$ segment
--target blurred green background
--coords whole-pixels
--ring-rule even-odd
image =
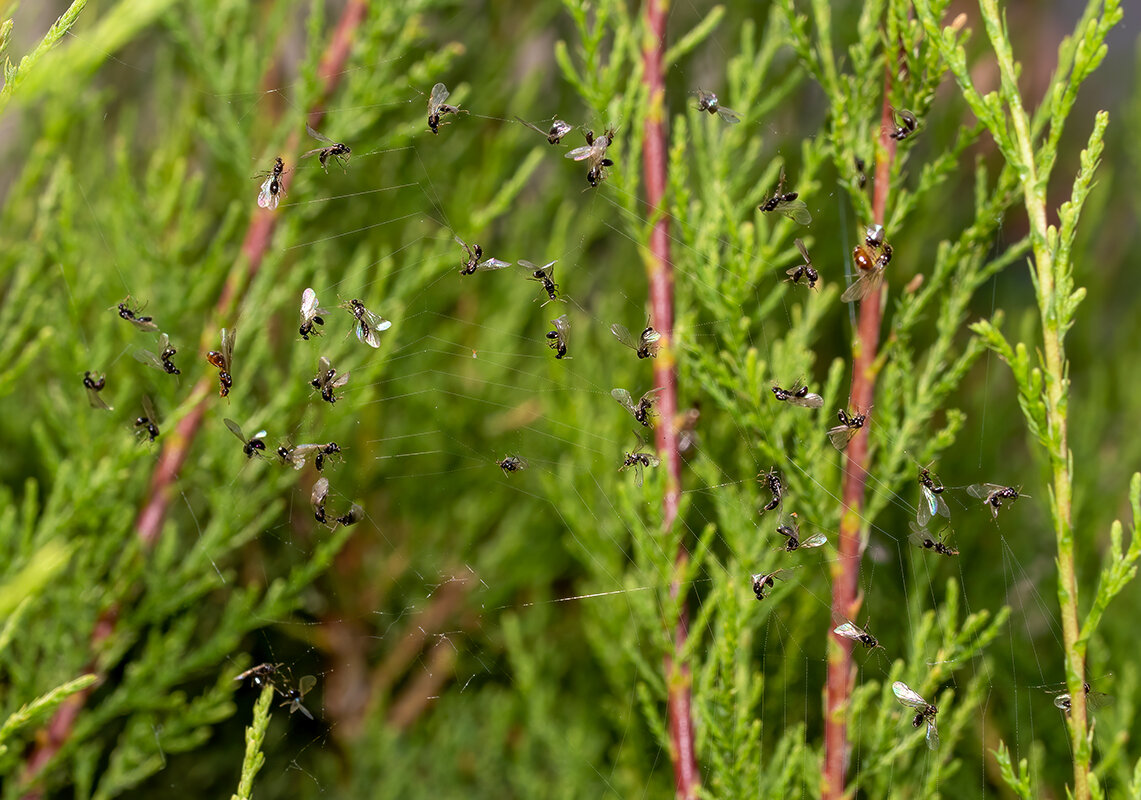
[[[259,797],[668,797],[672,792],[662,668],[674,613],[667,592],[675,539],[657,530],[663,479],[651,470],[641,490],[619,468],[637,425],[608,395],[617,386],[638,395],[652,386],[651,367],[615,342],[611,322],[639,331],[648,313],[642,248],[650,218],[642,202],[637,7],[618,4],[417,2],[369,5],[331,95],[322,98],[317,68],[346,2],[90,1],[71,30],[22,80],[0,115],[0,261],[4,292],[0,307],[0,610],[0,718],[90,669],[101,676],[62,747],[33,784],[26,773],[53,708],[14,731],[0,757],[4,796],[222,796],[236,789],[255,692],[231,678],[259,661],[284,662],[287,679],[316,674],[311,720],[275,712],[255,790]],[[681,407],[699,403],[701,446],[686,468],[681,537],[703,553],[685,584],[692,615],[699,764],[710,796],[816,794],[832,549],[783,561],[752,476],[772,466],[758,440],[797,442],[783,466],[809,509],[800,519],[835,538],[840,460],[819,443],[846,395],[853,320],[836,295],[862,222],[826,149],[826,96],[806,78],[766,3],[674,4],[669,41],[701,33],[667,72]],[[944,688],[981,687],[969,712],[944,724],[944,748],[931,757],[895,703],[857,717],[850,775],[868,774],[860,796],[979,796],[1005,793],[991,750],[1001,741],[1033,765],[1036,797],[1062,797],[1071,771],[1063,719],[1039,685],[1064,680],[1047,491],[1004,364],[983,354],[946,399],[966,420],[935,466],[949,490],[958,560],[941,562],[905,544],[918,495],[913,465],[869,482],[880,503],[861,570],[866,613],[887,654],[857,655],[860,683],[883,682],[896,658],[922,673],[938,648],[920,649],[923,610],[1011,611],[986,652],[947,667]],[[1069,340],[1080,588],[1092,593],[1112,519],[1127,517],[1126,483],[1140,460],[1141,377],[1135,285],[1141,112],[1135,30],[1128,9],[1103,65],[1082,92],[1050,188],[1064,202],[1096,109],[1111,111],[1109,139],[1079,239],[1076,280],[1090,292]],[[1095,765],[1118,796],[1133,773],[1137,586],[1117,599],[1090,650],[1089,672],[1116,701],[1096,716]],[[891,336],[896,292],[973,219],[972,169],[999,164],[985,135],[896,231],[885,337]],[[308,499],[316,474],[245,458],[224,417],[279,442],[338,441],[344,456],[327,468],[335,510],[360,501],[368,518],[333,534],[313,522]],[[1028,104],[1035,105],[1080,9],[1061,3],[1008,9]],[[577,125],[619,128],[610,180],[586,193],[585,168],[562,157],[579,132],[555,148],[513,118],[539,122],[557,114]],[[1037,314],[1023,257],[973,294],[966,321],[1004,311],[1008,335],[1033,342]],[[296,308],[309,285],[328,308],[353,296],[395,323],[376,352],[356,342],[348,313],[330,311],[322,337],[300,341]],[[944,80],[900,178],[911,185],[968,119],[953,86]],[[501,260],[558,261],[555,277],[570,303],[540,306],[538,286],[507,270],[462,277],[457,235]],[[252,276],[243,242],[259,211],[257,178],[281,154],[292,171],[263,260]],[[127,295],[141,301],[178,348],[178,378],[147,369],[131,353],[155,343],[110,310]],[[187,447],[156,546],[141,545],[135,528],[164,448]],[[754,213],[783,162],[815,218],[806,232]],[[13,62],[36,45],[67,3],[7,4]],[[994,522],[960,488],[984,480],[1023,486],[1028,496]],[[808,240],[826,291],[811,296],[781,282],[797,235]],[[354,149],[346,169],[320,170],[303,129],[315,109],[326,111],[317,129]],[[767,387],[802,375],[829,400],[822,413],[775,407]],[[238,330],[232,395],[223,401],[205,356],[224,327]],[[322,354],[353,375],[335,407],[322,403],[308,384]],[[464,109],[434,136],[425,128],[426,93],[441,80]],[[692,90],[711,89],[746,119],[732,129],[692,108]],[[132,426],[145,394],[155,399],[163,435],[153,445],[137,443]],[[750,574],[781,565],[792,572],[766,606],[751,599]],[[556,361],[543,336],[560,313],[570,314],[570,360]],[[991,259],[1026,235],[1016,207],[990,237]],[[83,371],[106,371],[109,414],[87,406]],[[838,4],[832,22],[837,40],[850,43],[859,8]],[[907,335],[913,351],[931,345],[938,322],[932,312]],[[183,444],[175,432],[202,402],[205,418]],[[897,434],[873,415],[872,441],[887,450]],[[515,452],[532,468],[505,476],[495,461]],[[752,359],[771,365],[758,392],[745,379]],[[874,138],[878,99],[858,123]],[[740,219],[732,233],[714,224],[720,212]],[[748,397],[722,392],[718,369]],[[763,81],[750,68],[770,44]],[[993,66],[981,55],[975,71],[984,85]],[[940,411],[927,434],[959,413]],[[755,350],[726,348],[737,334]]]

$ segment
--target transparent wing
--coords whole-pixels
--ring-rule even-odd
[[[271,190],[275,180],[272,176],[265,180],[260,189],[257,201],[260,208],[276,209],[279,201],[279,195]]]
[[[290,452],[288,459],[296,470],[302,469],[305,465],[310,455],[316,451],[321,449],[322,446],[318,444],[304,444],[295,446]]]
[[[244,444],[248,441],[238,424],[233,419],[225,418],[224,422],[227,428]]]
[[[967,493],[971,496],[975,497],[979,499],[985,500],[994,492],[1003,488],[999,485],[986,483],[987,484],[973,484],[967,488]]]
[[[569,321],[568,316],[564,314],[551,321],[559,335],[561,339],[565,344],[568,339],[569,333]]]
[[[356,331],[357,339],[375,349],[380,347],[381,342],[378,329],[370,326],[366,333],[365,326],[358,324]],[[386,328],[391,324],[390,323],[384,327]]]
[[[306,126],[307,133],[313,138],[331,145],[336,145],[337,143],[317,131],[308,124]],[[317,152],[325,148],[318,148],[315,150],[311,151],[305,155],[308,155]]]
[[[564,157],[579,161],[585,160],[594,156],[595,150],[594,145],[588,145],[582,147],[576,148],[566,153]]]
[[[545,137],[548,136],[548,132],[529,122],[516,115],[515,118],[518,122],[535,131]]]
[[[450,94],[446,87],[443,83],[437,83],[432,88],[429,101],[429,107],[434,110],[444,103]]]
[[[883,268],[873,268],[862,275],[852,284],[848,287],[841,296],[841,302],[847,303],[861,300],[874,291],[878,290],[883,280]]]
[[[303,697],[310,691],[313,689],[317,681],[316,677],[312,675],[306,675],[300,679],[298,687],[299,694]]]
[[[798,544],[800,548],[813,548],[822,546],[827,543],[827,538],[825,534],[821,533],[816,533]]]
[[[227,329],[223,328],[221,331],[221,350],[226,371],[231,372],[232,357],[236,338],[236,329]]]
[[[850,622],[845,622],[834,629],[834,633],[845,638],[854,640],[864,635],[864,631]]]
[[[364,514],[364,510],[362,506],[354,503],[350,508],[348,512],[337,520],[340,524],[347,527],[355,524],[363,518]]]
[[[633,338],[629,330],[621,324],[615,323],[610,326],[611,333],[617,338],[620,343],[629,348],[634,350],[638,350],[638,345]]]
[[[787,402],[792,405],[809,408],[819,408],[823,406],[823,399],[821,395],[813,393],[808,393],[801,397],[794,396],[789,398]]]
[[[641,397],[641,401],[647,402],[652,406],[655,404],[658,398],[658,394],[663,389],[659,387],[647,392]]]
[[[830,429],[828,433],[829,440],[834,448],[840,451],[844,451],[852,438],[859,429],[841,425]]]
[[[1095,710],[1106,707],[1112,703],[1114,699],[1111,695],[1095,691],[1089,691],[1086,696],[1086,700],[1087,708],[1091,710]]]
[[[810,257],[805,245],[801,239],[797,238],[794,242],[799,251],[804,259],[805,263],[811,263]]]
[[[157,332],[159,329],[157,324],[152,321],[132,318],[127,320],[138,329],[147,332]]]
[[[921,486],[922,499],[918,507],[916,521],[920,527],[924,527],[928,525],[932,518],[936,510],[935,502],[936,496],[925,486]]]
[[[640,488],[643,486],[644,478],[644,472],[643,467],[640,461],[639,461],[634,464],[635,476],[635,484],[636,488]]]
[[[512,262],[506,262],[493,258],[489,258],[478,263],[475,268],[477,271],[482,270],[497,270],[512,266]]]
[[[89,403],[91,407],[100,410],[105,410],[109,411],[113,409],[104,401],[99,392],[88,387],[85,387]]]
[[[324,382],[324,378],[332,367],[331,361],[327,357],[321,356],[318,362],[318,369],[317,376],[321,382]]]
[[[912,531],[908,538],[911,543],[920,548],[927,549],[926,542],[934,542],[935,538],[926,528],[924,523],[919,524],[909,521],[909,526]]]
[[[162,362],[157,355],[150,351],[143,349],[139,349],[132,352],[133,357],[138,361],[157,370],[165,372],[165,368]]]
[[[611,391],[611,396],[632,414],[636,414],[636,409],[631,396],[626,389],[616,388]]]
[[[329,482],[327,478],[321,477],[315,483],[312,490],[311,499],[311,503],[316,509],[325,503],[329,490]]]
[[[644,330],[639,340],[644,344],[652,344],[660,341],[662,337],[661,333],[652,327]]]
[[[336,376],[329,384],[332,388],[338,388],[344,386],[349,381],[351,373],[349,371]]]
[[[926,718],[927,727],[926,742],[930,750],[938,750],[939,738],[935,720],[932,718]]]
[[[922,697],[901,681],[895,681],[892,685],[893,692],[898,701],[905,706],[913,708],[925,708],[928,704]]]
[[[300,310],[300,315],[303,322],[308,320],[317,315],[318,309],[318,299],[313,288],[307,288],[304,290]]]
[[[806,226],[811,223],[812,217],[804,201],[799,200],[785,201],[779,204],[775,210],[797,223]]]
[[[741,120],[740,115],[736,112],[723,106],[719,106],[716,113],[726,122],[730,124],[738,124]]]
[[[646,454],[646,458],[650,467],[656,467],[660,465],[660,460],[657,456],[650,454]]]

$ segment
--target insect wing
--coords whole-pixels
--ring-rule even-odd
[[[300,309],[300,316],[303,323],[310,321],[325,310],[319,308],[319,302],[314,290],[311,287],[304,290]]]
[[[227,329],[223,328],[221,331],[221,348],[222,360],[224,365],[223,369],[227,372],[231,372],[232,358],[236,337],[236,329]]]
[[[310,674],[300,679],[297,693],[292,698],[289,708],[291,714],[297,711],[301,711],[308,719],[313,720],[313,716],[301,702],[304,697],[316,685],[316,678]]]
[[[322,445],[316,444],[304,444],[296,446],[290,450],[287,459],[292,465],[295,470],[301,470],[305,465],[310,455],[322,448]]]
[[[925,523],[921,524],[917,524],[909,521],[909,526],[912,531],[908,538],[911,543],[920,548],[925,549],[932,549],[931,544],[935,543],[936,539],[925,527]]]
[[[924,709],[929,705],[926,701],[909,687],[901,681],[895,681],[892,685],[893,692],[898,701],[905,706],[920,709]]]
[[[834,633],[840,636],[857,642],[866,633],[849,621],[842,624],[834,629]]]
[[[279,198],[279,192],[274,192],[273,189],[277,179],[271,176],[266,178],[261,186],[257,200],[258,206],[272,210],[278,206]]]
[[[802,256],[806,265],[811,264],[811,259],[806,247],[801,239],[797,238],[794,242]]]
[[[567,343],[569,334],[569,321],[567,315],[563,314],[550,322],[553,324],[561,342],[565,345]]]
[[[770,210],[778,212],[799,224],[807,226],[811,223],[812,217],[804,201],[798,200],[781,200],[774,205]]]
[[[351,373],[349,371],[338,375],[330,382],[327,385],[333,388],[339,388],[345,385],[349,381]]]
[[[89,403],[91,407],[100,410],[105,410],[110,411],[112,409],[102,398],[98,391],[90,387],[85,387]]]
[[[165,372],[166,370],[160,358],[150,351],[143,349],[133,351],[132,355],[136,360],[152,368]]]
[[[311,495],[311,503],[315,509],[322,509],[327,498],[329,490],[329,482],[327,478],[321,477],[314,484]]]
[[[428,103],[430,113],[435,113],[444,102],[449,97],[450,93],[443,83],[438,83],[433,86]]]
[[[330,145],[337,145],[337,143],[322,134],[307,124],[306,127],[307,133],[313,138]],[[317,151],[310,151],[310,153]],[[318,148],[319,150],[324,148]]]
[[[741,119],[740,115],[736,112],[728,108],[718,105],[716,112],[726,123],[735,124],[739,123]]]
[[[229,430],[245,445],[248,441],[239,425],[233,419],[225,418],[224,423]]]
[[[611,391],[611,396],[632,414],[636,414],[637,410],[630,394],[626,389],[616,388]]]
[[[991,495],[1007,487],[995,484],[986,483],[984,484],[974,484],[966,488],[969,495],[988,502]]]
[[[502,269],[513,265],[511,262],[505,262],[495,258],[489,258],[478,263],[474,268],[476,271],[483,270],[488,271]]]
[[[841,452],[845,450],[848,444],[853,437],[858,432],[859,428],[855,428],[844,425],[840,425],[828,430],[828,436],[830,441],[834,448]]]
[[[845,290],[841,297],[841,302],[846,303],[862,300],[874,291],[878,290],[883,280],[883,267],[874,267],[862,275]]]
[[[622,345],[634,350],[638,350],[638,344],[634,339],[629,330],[621,324],[615,323],[610,326],[611,332]]]
[[[1090,691],[1086,693],[1086,701],[1087,709],[1092,710],[1097,710],[1105,707],[1109,705],[1113,702],[1113,696],[1105,693],[1094,691]]]
[[[800,549],[807,548],[813,548],[822,546],[827,543],[827,538],[825,534],[821,533],[815,533],[807,539],[800,542],[799,547]]]
[[[594,156],[596,152],[595,145],[594,144],[573,149],[565,154],[565,157],[577,161],[585,160]]]
[[[917,514],[917,520],[920,526],[926,526],[936,514],[950,519],[950,512],[948,506],[941,496],[924,485],[920,486],[924,501],[920,504]]]
[[[932,750],[937,750],[939,743],[939,737],[934,717],[925,717],[927,725],[926,740],[928,748]]]

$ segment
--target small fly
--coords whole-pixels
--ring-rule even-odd
[[[171,346],[167,333],[162,333],[158,343],[159,354],[157,355],[150,350],[142,349],[134,351],[133,355],[135,359],[146,365],[168,374],[175,375],[181,374],[180,370],[173,364],[171,360],[178,350]]]
[[[314,517],[317,522],[323,524],[327,524],[328,518],[326,507],[326,502],[329,490],[329,482],[327,478],[322,476],[314,484],[311,495],[311,502],[314,512]]]
[[[721,105],[715,93],[699,89],[690,93],[698,97],[697,110],[707,112],[711,115],[719,115],[721,119],[730,124],[738,124],[741,120],[740,115],[736,112]]]
[[[696,403],[692,407],[675,415],[674,424],[677,435],[677,444],[679,455],[685,457],[698,448],[700,440],[696,427],[700,417],[700,409]]]
[[[517,120],[527,127],[546,137],[548,142],[553,145],[559,144],[564,137],[571,132],[574,128],[571,124],[557,118],[553,118],[549,127],[545,131],[538,126],[516,116]]]
[[[798,199],[798,192],[784,192],[785,173],[782,166],[776,190],[772,196],[759,206],[759,210],[763,213],[776,211],[801,225],[807,225],[811,223],[812,218],[805,203]]]
[[[135,419],[134,426],[137,434],[141,434],[139,440],[152,442],[159,436],[158,417],[150,398],[144,395],[142,401],[144,415]]]
[[[221,351],[209,351],[206,356],[208,362],[219,369],[220,397],[227,397],[233,384],[232,377],[232,358],[236,335],[236,329],[223,329],[221,331]]]
[[[273,677],[283,664],[263,663],[248,669],[233,678],[236,681],[241,682],[249,679],[253,685],[260,686],[271,681]]]
[[[936,538],[925,528],[909,520],[909,526],[912,532],[909,536],[909,541],[917,547],[934,552],[940,555],[951,557],[959,555],[959,550],[952,548],[945,543],[945,537]]]
[[[354,503],[346,513],[336,518],[336,522],[342,526],[348,527],[353,525],[360,521],[364,516],[364,510],[361,505]]]
[[[918,129],[919,123],[917,117],[910,111],[906,109],[896,109],[892,106],[891,110],[893,119],[892,125],[886,128],[885,131],[889,137],[898,141],[902,141],[912,135]]]
[[[658,388],[649,391],[642,396],[636,406],[629,392],[624,389],[616,388],[611,391],[611,396],[630,413],[634,416],[635,420],[645,427],[652,427],[652,419],[655,415],[654,410],[654,405],[657,399],[656,394],[662,389]]]
[[[333,455],[341,453],[339,446],[336,442],[330,442],[326,444],[304,444],[288,447],[283,445],[277,448],[277,455],[283,465],[292,464],[295,470],[301,470],[305,465],[310,455],[314,456],[314,466],[317,471],[321,471],[324,466],[325,459]]]
[[[224,423],[229,430],[243,443],[243,451],[248,460],[256,454],[260,455],[264,454],[266,447],[264,440],[267,432],[264,429],[256,433],[251,437],[247,438],[238,424],[233,419],[225,418]]]
[[[160,329],[151,316],[140,316],[141,307],[134,304],[131,297],[127,296],[123,301],[117,304],[116,308],[119,315],[122,319],[126,320],[140,330],[147,332],[156,332]]]
[[[511,262],[506,262],[493,258],[482,260],[483,252],[479,244],[469,245],[456,235],[455,239],[465,250],[467,255],[460,273],[462,275],[470,275],[481,270],[487,271],[500,269],[511,266]]]
[[[289,706],[289,711],[292,715],[295,711],[300,711],[312,721],[313,716],[305,707],[301,702],[305,696],[316,684],[317,680],[313,675],[308,675],[303,677],[299,680],[297,688],[292,688],[282,692],[282,696],[285,697],[285,701],[281,703],[279,707]]]
[[[1083,688],[1086,699],[1087,711],[1101,709],[1113,703],[1113,696],[1097,691],[1092,690],[1090,683],[1084,682]],[[1072,708],[1072,695],[1067,691],[1063,691],[1054,695],[1053,704],[1068,716]]]
[[[539,282],[549,299],[541,305],[544,306],[550,302],[557,301],[566,302],[558,296],[559,289],[558,285],[553,279],[554,266],[557,260],[539,267],[526,260],[520,260],[518,264],[519,268],[526,273],[527,279]]]
[[[897,700],[904,706],[916,711],[911,724],[917,728],[925,722],[927,727],[926,734],[926,741],[929,749],[934,750],[938,749],[939,739],[936,723],[937,707],[929,703],[917,693],[901,681],[895,681],[891,686]]]
[[[87,395],[90,406],[95,409],[108,411],[113,410],[102,398],[100,392],[105,388],[105,375],[102,373],[94,373],[89,371],[85,371],[83,382]]]
[[[310,335],[319,335],[320,331],[314,329],[314,325],[324,326],[324,315],[329,313],[328,309],[321,308],[317,297],[313,288],[306,288],[303,293],[300,309],[300,320],[299,333],[304,340],[308,340]]]
[[[797,406],[809,408],[820,408],[823,404],[823,398],[818,394],[809,392],[807,386],[802,380],[798,379],[789,390],[773,384],[772,391],[777,400]]]
[[[585,137],[587,142],[586,146],[574,149],[565,154],[565,157],[578,161],[588,160],[588,167],[587,180],[591,187],[597,187],[605,178],[605,168],[613,166],[613,161],[606,157],[607,150],[612,143],[616,132],[611,128],[599,137],[595,137],[593,131],[587,130]]]
[[[340,307],[348,311],[357,320],[356,335],[358,340],[374,348],[379,348],[381,343],[378,333],[388,329],[392,326],[392,322],[384,319],[366,308],[359,300],[355,298],[346,303],[342,303]]]
[[[816,533],[803,540],[800,539],[800,535],[797,514],[793,511],[788,522],[777,527],[776,532],[785,537],[787,541],[780,549],[786,552],[793,552],[799,549],[809,549],[823,546],[828,541],[824,533]]]
[[[639,488],[643,486],[643,473],[645,468],[657,467],[660,463],[660,459],[655,455],[647,451],[648,443],[635,433],[639,442],[638,446],[632,451],[626,452],[622,466],[618,470],[623,471],[633,468],[635,475],[635,486]]]
[[[808,288],[815,289],[816,284],[819,280],[819,274],[815,269],[812,264],[810,256],[802,240],[797,238],[795,244],[804,260],[803,263],[787,270],[785,274],[789,276],[785,281],[800,285],[801,278],[805,279]]]
[[[999,510],[1003,505],[1004,501],[1009,500],[1011,504],[1020,497],[1030,497],[1020,493],[1019,489],[990,483],[970,485],[967,489],[968,494],[979,499],[983,500],[984,504],[990,508],[992,515],[996,522]]]
[[[338,374],[336,369],[332,366],[328,358],[323,356],[319,358],[317,375],[311,381],[311,386],[319,391],[322,399],[331,404],[335,404],[338,398],[335,394],[335,390],[347,384],[351,373],[347,372]]]
[[[762,512],[773,510],[781,505],[783,493],[783,484],[780,476],[775,467],[766,473],[762,473],[757,476],[757,480],[763,483],[772,496],[770,501],[762,507]]]
[[[277,208],[280,198],[286,194],[281,178],[285,170],[284,160],[277,156],[273,169],[269,172],[258,173],[255,178],[264,178],[257,200],[259,207],[273,210]]]
[[[785,570],[779,569],[771,573],[767,573],[755,574],[751,576],[752,586],[752,590],[757,600],[762,601],[767,598],[766,589],[773,589],[776,580],[785,580],[778,575]]]
[[[508,455],[495,463],[507,474],[521,471],[529,468],[529,463],[523,458],[517,455]]]
[[[569,322],[567,314],[564,314],[551,321],[554,328],[546,334],[548,346],[552,349],[556,351],[556,359],[566,358],[569,332]]]
[[[433,86],[428,102],[428,126],[432,133],[438,135],[438,128],[441,123],[440,118],[447,114],[469,113],[465,110],[445,103],[450,94],[444,83],[438,83]]]
[[[923,497],[917,512],[917,522],[920,527],[925,527],[936,514],[950,519],[950,511],[942,495],[944,487],[938,477],[931,474],[928,468],[924,467],[919,470],[918,479]]]
[[[869,650],[878,647],[882,648],[877,639],[865,630],[857,626],[850,621],[846,621],[834,629],[835,634],[860,644]]]
[[[327,160],[332,157],[342,169],[347,172],[345,164],[349,159],[352,150],[348,145],[334,141],[323,135],[310,126],[306,125],[307,133],[316,140],[326,143],[327,146],[313,149],[302,154],[301,159],[317,154],[323,170],[327,173]]]
[[[857,155],[858,156],[854,156],[853,163],[855,168],[857,185],[861,189],[865,189],[867,181],[867,176],[865,172],[866,165],[864,159]]]
[[[661,333],[647,324],[636,341],[626,326],[616,323],[611,325],[610,330],[621,344],[635,351],[639,359],[656,358],[660,348]]]
[[[828,436],[831,443],[837,450],[843,452],[852,438],[864,425],[867,419],[867,414],[854,414],[850,417],[842,408],[837,415],[840,424],[828,430]]]

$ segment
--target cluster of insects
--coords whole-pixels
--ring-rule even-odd
[[[223,424],[239,441],[246,460],[275,458],[281,466],[302,470],[310,464],[318,474],[309,497],[315,521],[331,529],[353,525],[364,518],[364,508],[355,502],[334,507],[324,467],[343,453],[337,442],[282,444],[269,452],[264,429],[248,437],[238,423],[226,417]],[[617,131],[609,126],[600,135],[556,117],[538,124],[515,118],[555,147],[579,129],[586,143],[565,153],[565,157],[585,166],[588,186],[599,187],[615,163],[611,155]],[[514,267],[521,278],[537,283],[542,306],[566,301],[554,276],[557,260],[538,265],[523,259],[513,262],[486,256],[482,247],[452,234],[463,252],[459,262],[461,277]],[[894,252],[881,225],[870,225],[852,253],[857,278],[840,296],[844,303],[862,300],[879,290]],[[947,536],[928,532],[932,521],[951,519],[943,483],[924,466],[918,476],[921,497],[909,539],[916,547],[945,557],[960,553],[946,542]],[[757,476],[769,496],[760,513],[782,509],[776,532],[782,539],[777,551],[792,553],[826,546],[829,537],[821,531],[803,533],[797,512],[782,513],[788,489],[776,467]],[[133,352],[139,362],[165,374],[180,376],[171,339],[130,297],[114,306],[119,316],[141,332],[158,335],[156,347]],[[312,675],[289,681],[280,673],[281,664],[264,663],[243,672],[234,679],[273,688],[291,711],[313,717],[301,702],[317,681]],[[800,225],[810,225],[813,217],[799,192],[787,187],[783,166],[774,189],[757,208],[762,215],[780,215]],[[351,316],[356,339],[372,348],[381,347],[381,334],[393,325],[354,297],[336,306]],[[939,710],[900,680],[891,685],[897,701],[913,711],[913,727],[926,726],[926,743],[934,750],[940,742],[935,720]],[[609,326],[613,337],[640,360],[657,358],[664,344],[663,334],[647,321],[637,335],[620,322]],[[611,395],[644,431],[660,424],[657,406],[659,387],[638,396],[623,388],[613,388]],[[218,372],[219,396],[226,399],[234,387],[235,327],[221,329],[219,349],[207,352],[206,359]],[[334,312],[321,306],[314,288],[305,288],[301,297],[298,333],[304,342],[321,335]],[[322,355],[310,384],[322,401],[335,406],[351,376]],[[258,174],[257,206],[274,211],[285,193],[286,162],[278,156],[269,170]],[[636,446],[623,452],[618,471],[633,471],[635,487],[642,487],[645,471],[661,463],[641,432],[635,432]],[[353,149],[307,126],[307,133],[321,145],[302,154],[301,159],[314,157],[327,175],[330,160],[345,170]],[[469,112],[447,101],[451,95],[443,83],[437,83],[428,95],[427,130],[438,136],[447,119]],[[1022,489],[983,482],[966,487],[967,494],[981,501],[994,517],[1020,497]],[[841,453],[869,420],[869,410],[837,411],[838,424],[826,430],[830,444]],[[799,378],[788,388],[775,384],[770,388],[776,401],[800,408],[820,409],[825,399]],[[803,239],[794,239],[801,261],[785,271],[787,282],[814,290],[822,279]],[[544,338],[558,361],[570,357],[570,317],[565,313],[552,319]],[[695,407],[666,422],[677,430],[679,452],[685,456],[697,447],[696,425],[701,412]],[[732,125],[740,124],[742,115],[722,105],[714,92],[696,90],[697,109]],[[134,428],[141,440],[154,441],[160,436],[160,421],[150,397],[142,397],[143,414],[135,419]],[[837,618],[834,634],[870,650],[882,647],[877,638],[849,620]],[[919,119],[909,110],[893,110],[893,124],[885,134],[901,142],[920,130]],[[82,380],[91,407],[111,411],[102,394],[107,384],[104,373],[87,371]],[[787,569],[751,575],[751,589],[758,602],[767,599]],[[522,472],[531,466],[523,456],[510,453],[495,462],[505,475]],[[862,189],[867,181],[865,161],[857,156],[854,161],[856,181]],[[1054,705],[1068,713],[1071,696],[1059,692]],[[1093,706],[1100,698],[1086,685],[1087,699]]]

